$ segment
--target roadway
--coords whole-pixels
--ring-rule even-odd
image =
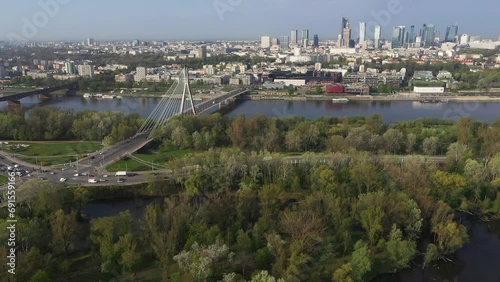
[[[48,88],[38,89],[32,91],[9,95],[7,96],[0,97],[0,102],[11,101],[17,101],[24,98],[31,96],[37,95],[44,94],[46,95],[59,90],[68,89],[73,89],[77,87],[79,83],[70,83],[64,85],[52,87]]]

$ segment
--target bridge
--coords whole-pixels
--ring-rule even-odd
[[[48,88],[38,89],[32,91],[15,94],[2,97],[0,97],[0,102],[4,102],[6,101],[10,103],[11,104],[18,105],[21,103],[18,101],[24,98],[32,96],[37,95],[42,99],[49,99],[51,98],[50,93],[61,90],[73,90],[78,88],[78,83],[76,82],[72,82],[74,83],[70,83],[58,86]]]
[[[81,161],[80,164],[85,167],[104,167],[118,160],[129,156],[148,144],[153,140],[153,135],[156,130],[167,124],[172,117],[180,115],[200,115],[216,107],[223,108],[232,102],[238,97],[248,92],[248,89],[242,88],[212,98],[197,104],[193,99],[189,82],[189,74],[186,66],[181,72],[178,80],[176,80],[166,93],[138,131],[134,136],[128,139],[103,150],[99,154]]]

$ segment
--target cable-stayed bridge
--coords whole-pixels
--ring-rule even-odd
[[[186,66],[180,73],[179,78],[172,85],[138,131],[135,136],[103,150],[98,158],[83,160],[80,165],[93,167],[105,166],[119,159],[127,156],[137,151],[152,141],[153,132],[168,123],[171,118],[178,115],[200,115],[215,107],[222,108],[238,97],[246,93],[249,89],[238,89],[201,102],[194,101],[189,82],[189,74]]]

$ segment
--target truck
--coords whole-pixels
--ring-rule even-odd
[[[88,183],[92,183],[93,184],[97,183],[97,180],[95,179],[88,179]]]
[[[115,176],[127,176],[127,171],[119,171],[115,173]]]

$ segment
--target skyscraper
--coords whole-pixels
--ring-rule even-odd
[[[381,26],[375,26],[374,37],[374,43],[376,49],[380,48],[381,31]]]
[[[429,47],[434,45],[435,33],[435,28],[434,24],[424,24],[423,26],[422,35],[422,39],[424,46],[425,47]]]
[[[411,25],[409,34],[408,35],[407,43],[411,44],[415,43],[415,37],[416,39],[415,32],[415,26],[413,25]]]
[[[282,36],[281,39],[280,44],[280,48],[281,50],[285,50],[289,49],[290,44],[289,37],[287,36]]]
[[[87,46],[93,46],[94,44],[94,40],[91,38],[87,38]]]
[[[456,41],[458,34],[458,26],[456,25],[450,25],[452,26],[448,26],[447,29],[445,38],[445,42],[456,42]]]
[[[3,79],[5,76],[5,69],[3,65],[0,65],[0,79]]]
[[[360,26],[359,31],[360,32],[359,39],[359,44],[363,44],[366,39],[366,22],[360,22]]]
[[[351,40],[351,33],[350,24],[348,18],[344,17],[342,19],[342,25],[343,27],[341,35],[341,46],[347,48],[348,48]]]
[[[307,47],[309,43],[309,31],[308,29],[304,29],[302,32],[302,45],[303,47]]]
[[[79,65],[78,68],[78,72],[80,76],[87,77],[93,77],[94,73],[94,66],[92,65]]]
[[[271,37],[269,36],[262,36],[261,39],[261,48],[266,49],[266,48],[270,48],[271,46]]]
[[[392,48],[399,48],[403,47],[404,43],[405,36],[406,32],[405,30],[405,26],[398,26],[393,28],[392,41]]]
[[[314,34],[313,45],[315,48],[319,48],[319,38],[318,34]]]
[[[70,75],[74,75],[75,73],[75,66],[73,62],[65,62],[64,66],[64,70],[66,74]]]
[[[291,33],[290,41],[290,45],[292,45],[292,46],[297,44],[298,35],[298,31],[296,30],[292,30]]]

